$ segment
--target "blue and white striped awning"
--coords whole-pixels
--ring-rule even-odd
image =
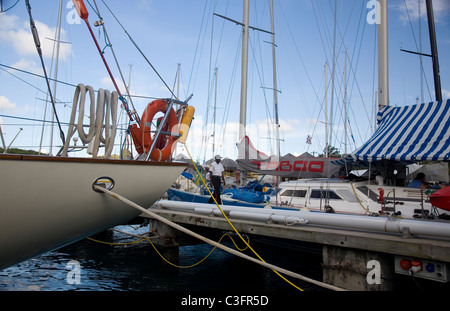
[[[433,102],[401,107],[385,106],[378,114],[378,128],[369,141],[352,153],[351,155],[354,160],[369,162],[387,159],[387,160],[406,161],[420,161],[429,160],[434,161],[449,160],[450,154],[450,100]]]

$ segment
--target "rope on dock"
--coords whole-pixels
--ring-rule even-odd
[[[111,196],[116,199],[167,225],[171,227],[198,239],[204,242],[214,246],[234,255],[258,264],[272,270],[277,271],[291,277],[317,285],[324,288],[336,291],[343,291],[344,289],[321,282],[309,278],[277,266],[268,263],[249,256],[218,243],[183,227],[153,212],[146,209],[122,196],[104,188],[95,185],[94,188],[99,191]]]

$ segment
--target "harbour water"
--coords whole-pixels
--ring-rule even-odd
[[[212,251],[213,247],[206,244],[179,247],[178,266],[195,266],[187,268],[174,267],[163,260],[156,252],[148,241],[138,243],[126,244],[137,240],[120,232],[109,230],[93,237],[98,241],[86,239],[26,261],[0,271],[0,297],[6,303],[26,302],[36,304],[63,300],[73,308],[85,308],[88,303],[95,301],[103,306],[117,307],[125,301],[145,307],[152,305],[164,306],[168,310],[204,309],[221,310],[280,310],[285,307],[306,306],[313,303],[322,307],[333,307],[338,303],[347,303],[355,299],[362,299],[369,302],[372,307],[379,303],[384,305],[388,299],[396,299],[397,292],[374,293],[334,292],[304,281],[288,278],[293,283],[304,291],[300,291],[268,269],[219,249]],[[249,240],[252,246],[265,261],[321,282],[322,278],[321,257],[311,249],[307,252],[285,248],[279,240],[273,245]],[[148,231],[148,226],[136,230],[130,226],[120,226],[115,229],[137,235]],[[420,288],[408,281],[409,285],[404,290],[408,292],[416,291]],[[236,247],[226,236],[221,243],[231,248]],[[416,300],[412,299],[407,302],[412,304]],[[108,244],[99,243],[100,239]],[[210,253],[208,257],[202,261]]]
[[[268,269],[216,248],[208,258],[197,265],[187,268],[174,267],[161,258],[148,241],[124,245],[103,244],[89,239],[85,239],[76,243],[45,254],[0,271],[0,291],[159,291],[194,292],[199,291],[232,292],[299,291]],[[322,280],[320,260],[314,255],[305,255],[284,249],[252,244],[255,250],[268,262],[317,280]],[[199,262],[210,253],[213,247],[207,244],[179,247],[178,266],[189,266]],[[94,237],[107,243],[123,244],[137,240],[120,232],[109,232]],[[290,280],[305,291],[324,291],[322,288],[297,280]],[[139,234],[148,231],[148,226],[136,230],[129,226],[118,226],[119,230],[135,234]],[[231,248],[235,247],[227,236],[222,242]]]

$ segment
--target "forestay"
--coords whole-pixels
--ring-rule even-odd
[[[426,160],[435,161],[449,160],[450,152],[450,133],[449,129],[450,121],[450,100],[446,100],[401,107],[386,106],[379,112],[377,117],[379,125],[375,133],[366,143],[351,154],[352,158],[355,160],[372,162],[380,160],[413,161],[422,161]]]

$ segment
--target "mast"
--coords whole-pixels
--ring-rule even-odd
[[[434,16],[432,0],[426,0],[426,4],[428,21],[430,41],[432,55],[433,69],[434,77],[435,91],[436,101],[442,101],[442,94],[440,77],[440,73],[437,48],[436,35],[434,20]]]
[[[56,50],[55,73],[54,76],[55,82],[54,80],[53,94],[56,99],[56,91],[58,75],[58,65],[59,61],[60,43],[61,26],[62,6],[62,0],[60,0],[60,3],[58,17],[57,35]],[[54,125],[53,127],[54,122],[55,112],[52,112],[52,123],[51,127],[50,144],[50,155],[52,154],[53,136],[53,131]]]
[[[325,157],[328,158],[328,94],[327,96],[328,90],[328,82],[327,78],[328,64],[329,63],[325,62],[324,68],[325,72]]]
[[[378,26],[378,105],[379,109],[385,106],[389,105],[389,83],[388,60],[388,9],[387,0],[379,0],[380,8],[380,23]]]
[[[216,66],[215,71],[215,93],[214,104],[213,123],[213,145],[212,149],[213,157],[215,156],[215,134],[216,118],[216,114],[217,90],[217,82],[218,76],[217,78],[218,73],[218,69]]]
[[[278,104],[278,96],[276,72],[276,61],[275,44],[274,21],[274,15],[273,0],[270,1],[271,23],[272,40],[273,70],[273,80],[274,104],[276,128],[276,139],[277,155],[279,160],[280,158],[280,145],[279,130],[280,124],[279,126]]]
[[[334,9],[334,25],[333,44],[332,75],[331,99],[330,108],[330,119],[329,117],[330,123],[329,142],[332,143],[333,125],[333,116],[334,102],[335,84],[335,80],[336,58],[336,39],[337,17],[337,0],[335,0]]]
[[[240,109],[240,115],[239,138],[239,142],[245,137],[246,133],[246,121],[247,99],[247,83],[248,61],[248,48],[249,26],[249,0],[244,0],[243,17],[243,26],[242,57],[241,80],[241,86]],[[239,158],[244,158],[242,157],[246,155],[239,155]]]
[[[419,70],[420,74],[420,78],[421,96],[421,103],[424,103],[424,89],[423,82],[424,76],[423,65],[423,61],[422,34],[422,26],[421,19],[422,21],[421,14],[421,0],[418,0],[418,12],[419,20],[418,18],[419,24],[419,62],[420,66]]]
[[[347,75],[346,71],[347,61],[347,51],[345,51],[344,56],[345,56],[344,65],[344,131],[345,135],[344,142],[344,151],[346,155],[347,153],[347,142],[348,138],[347,129]]]
[[[58,67],[60,47],[61,40],[60,39],[61,29],[62,7],[62,0],[60,0],[57,24],[53,48],[53,58],[55,61],[54,77],[53,94],[56,99],[56,91],[58,75]],[[50,147],[49,154],[52,155],[53,143],[54,121],[56,111],[53,111],[52,113],[51,128],[50,126],[51,131],[49,139],[51,139],[49,143]],[[45,122],[43,122],[41,131],[41,135],[39,148],[39,152],[41,152],[42,148],[45,125]],[[47,97],[45,101],[44,117],[43,118],[45,121],[46,117],[47,106],[48,102],[49,92],[47,92]],[[50,72],[52,71],[51,65]],[[54,55],[56,51],[56,56]],[[53,61],[52,64],[53,66]]]
[[[180,86],[180,82],[181,78],[180,80],[181,68],[181,63],[179,63],[177,67],[177,92],[176,99],[179,100],[180,96],[179,98]]]

